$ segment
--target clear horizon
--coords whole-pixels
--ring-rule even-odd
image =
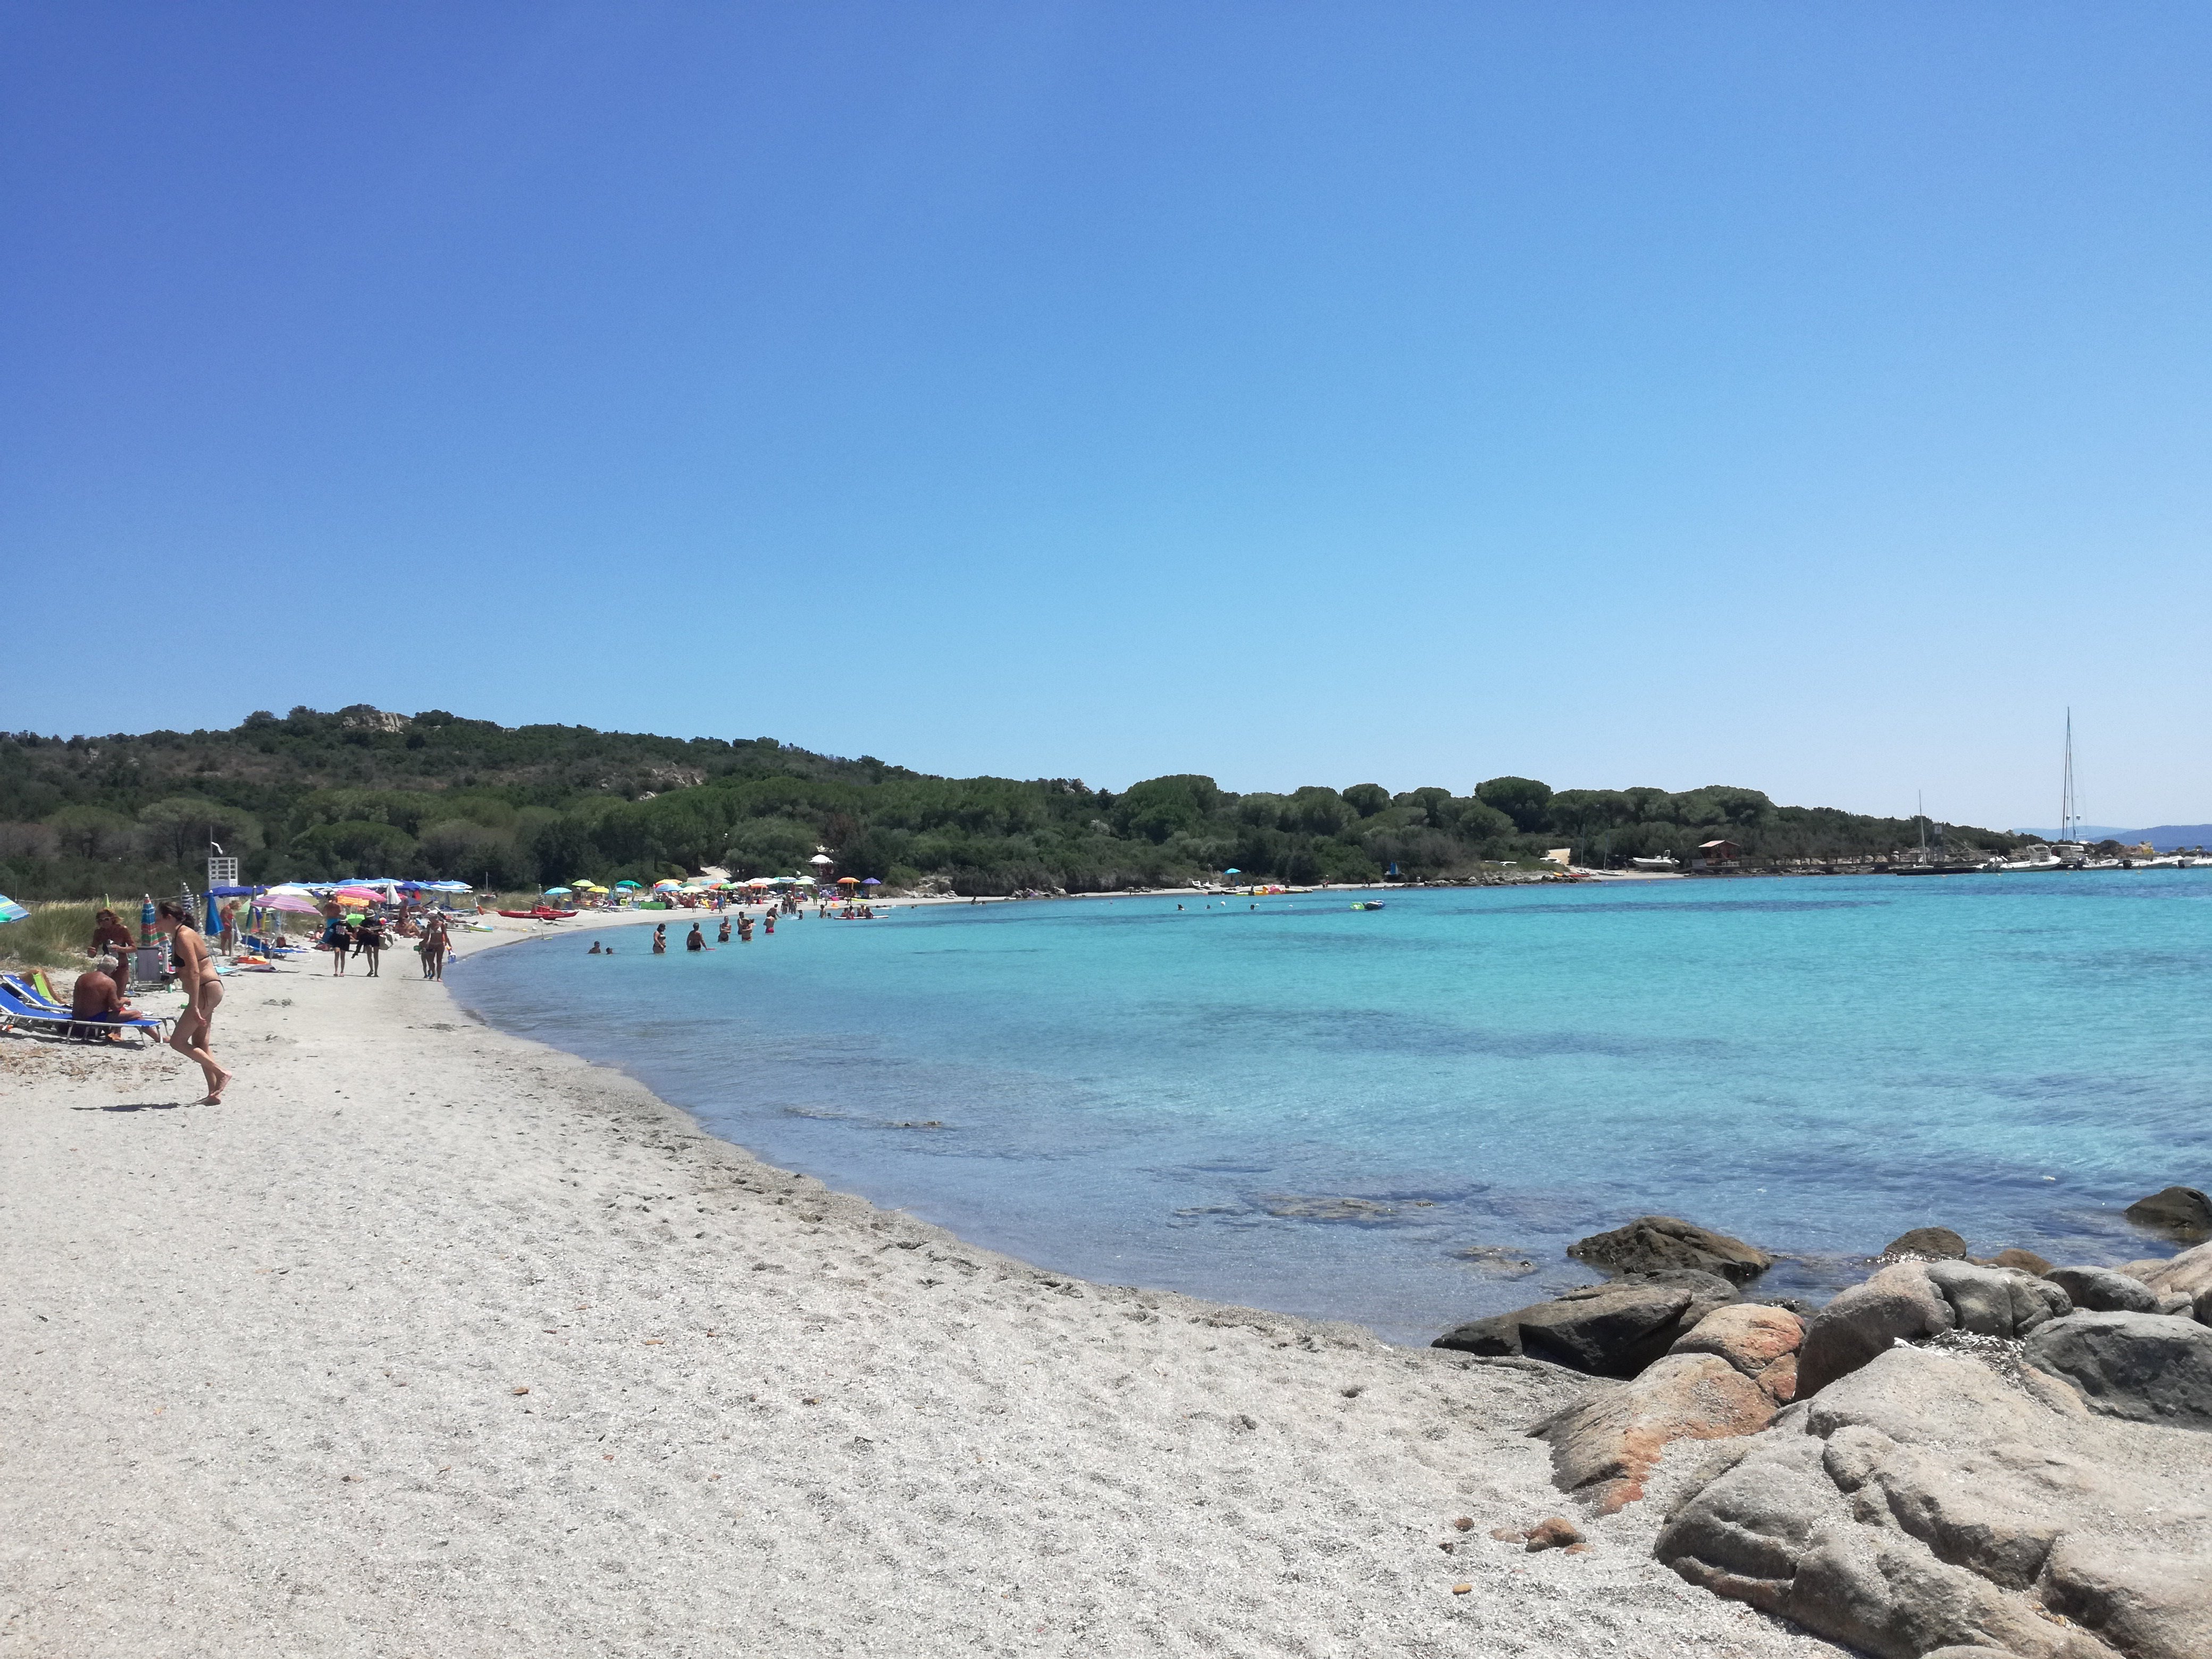
[[[1524,773],[1560,787],[1741,784],[1787,802],[2012,828],[2057,821],[2062,721],[2073,708],[2082,816],[2129,828],[2212,819],[2209,416],[2212,21],[2200,9],[1866,8],[1419,6],[1358,17],[1291,7],[735,7],[709,14],[474,5],[349,15],[246,4],[210,14],[131,5],[6,11],[0,195],[16,234],[0,254],[0,534],[14,557],[9,678],[0,726],[66,733],[234,726],[252,708],[349,705],[789,742],[949,775],[1078,775],[1100,785],[1197,770],[1237,791],[1373,780],[1395,789]]]

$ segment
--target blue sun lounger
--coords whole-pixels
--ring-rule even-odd
[[[152,1034],[158,1040],[165,1021],[155,1017],[143,1016],[121,1020],[82,1020],[74,1018],[69,1011],[27,1000],[12,979],[0,983],[0,1028],[21,1024],[46,1029],[58,1028],[63,1036],[87,1036],[125,1030]]]
[[[45,1012],[70,1012],[69,1009],[55,998],[40,990],[33,982],[18,975],[0,975],[0,985],[29,1006]]]

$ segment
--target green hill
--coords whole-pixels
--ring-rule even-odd
[[[234,730],[88,737],[0,736],[0,890],[20,898],[59,898],[171,889],[201,874],[210,839],[240,857],[248,880],[383,875],[460,878],[496,888],[678,874],[715,862],[748,874],[789,872],[823,845],[844,873],[876,876],[900,887],[938,877],[959,891],[1097,890],[1182,882],[1231,868],[1295,883],[1376,878],[1395,864],[1406,877],[1449,878],[1566,845],[1580,862],[1615,864],[1723,837],[1742,848],[1748,867],[1883,855],[1917,840],[1917,822],[1776,805],[1758,791],[1736,787],[1557,791],[1531,779],[1494,777],[1462,793],[1440,786],[1393,794],[1371,783],[1234,795],[1202,775],[1161,776],[1115,794],[1073,780],[941,779],[880,762],[822,756],[771,739],[677,738],[556,726],[507,728],[434,710],[404,717],[361,705],[334,712],[254,713]],[[2009,848],[2022,837],[1950,826],[1950,850]]]

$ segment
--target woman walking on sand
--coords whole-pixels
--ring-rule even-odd
[[[451,945],[446,921],[442,914],[434,912],[425,923],[422,939],[420,947],[422,974],[427,980],[441,981],[444,962]]]
[[[201,1066],[208,1091],[199,1104],[220,1104],[222,1093],[233,1077],[217,1060],[210,1048],[212,1017],[222,997],[222,989],[206,942],[182,903],[173,900],[161,902],[156,908],[156,927],[172,939],[172,963],[187,1000],[185,1009],[177,1018],[168,1045]]]

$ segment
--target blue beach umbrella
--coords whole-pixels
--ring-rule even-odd
[[[0,923],[12,922],[27,919],[29,914],[27,908],[9,899],[3,894],[0,894]]]

